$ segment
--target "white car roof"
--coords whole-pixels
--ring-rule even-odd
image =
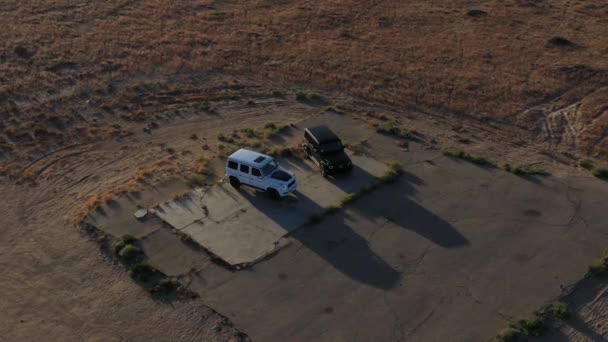
[[[248,164],[254,166],[258,167],[262,167],[272,160],[273,160],[273,157],[257,152],[245,149],[240,149],[228,156],[229,160],[232,160]]]

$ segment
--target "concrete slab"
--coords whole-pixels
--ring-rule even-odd
[[[309,162],[292,159],[281,162],[288,168],[296,173],[299,183],[297,191],[280,201],[271,200],[262,192],[245,187],[237,190],[226,184],[218,185],[202,191],[191,192],[186,197],[161,205],[156,213],[159,218],[188,235],[208,250],[231,265],[248,264],[253,263],[276,250],[285,235],[302,227],[309,221],[311,216],[322,213],[326,207],[339,204],[346,194],[358,191],[369,186],[387,171],[387,166],[371,158],[350,154],[355,166],[351,174],[325,178],[319,174],[315,165]]]

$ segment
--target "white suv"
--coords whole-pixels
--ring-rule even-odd
[[[273,157],[256,152],[244,149],[240,149],[228,157],[226,169],[226,175],[231,185],[236,188],[243,184],[251,186],[267,192],[271,198],[279,198],[287,195],[296,189],[297,182],[295,174],[280,167]]]

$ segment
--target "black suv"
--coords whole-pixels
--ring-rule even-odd
[[[325,125],[319,126],[309,127],[305,129],[303,147],[306,154],[310,159],[318,165],[323,176],[342,171],[350,171],[352,168],[352,163],[349,157],[344,151],[344,147],[339,137]]]

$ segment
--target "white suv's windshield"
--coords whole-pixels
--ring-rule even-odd
[[[268,163],[262,168],[262,172],[263,176],[266,176],[271,173],[276,169],[278,168],[278,165],[275,160],[273,160]]]

